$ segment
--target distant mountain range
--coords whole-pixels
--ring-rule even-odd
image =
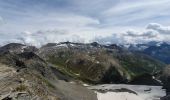
[[[157,42],[153,41],[148,43],[143,44],[129,45],[129,47],[125,47],[130,51],[137,52],[140,52],[148,55],[163,62],[167,64],[170,64],[170,44],[165,42]]]

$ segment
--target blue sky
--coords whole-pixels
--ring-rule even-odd
[[[85,42],[98,41],[102,43],[129,43],[144,42],[150,40],[154,40],[165,41],[170,40],[170,19],[170,0],[0,0],[0,40],[2,43],[13,42],[20,42],[33,44],[38,45],[44,44],[49,42],[72,41]]]

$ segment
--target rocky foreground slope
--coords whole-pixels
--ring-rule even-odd
[[[0,100],[97,100],[96,94],[92,91],[91,91],[80,85],[76,84],[72,84],[61,80],[59,76],[61,76],[67,78],[67,76],[66,76],[61,73],[57,72],[57,70],[56,69],[54,74],[51,66],[50,66],[42,59],[38,56],[32,52],[30,52],[24,51],[24,48],[21,49],[19,48],[24,46],[19,44],[11,44],[1,48],[0,47],[0,51],[4,51],[0,53]],[[15,47],[16,48],[9,48],[11,45]],[[56,76],[56,73],[58,73],[58,76]]]
[[[0,99],[5,100],[35,100],[97,100],[96,94],[92,91],[82,86],[83,83],[95,84],[104,83],[127,83],[134,84],[157,85],[161,85],[160,82],[152,77],[156,75],[164,68],[165,64],[149,56],[140,53],[136,53],[127,51],[116,45],[101,45],[95,42],[94,43],[86,44],[66,42],[61,43],[50,43],[38,49],[33,46],[28,46],[20,44],[14,43],[9,44],[0,48]]]

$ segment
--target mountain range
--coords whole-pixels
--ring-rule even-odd
[[[139,52],[146,54],[150,56],[163,62],[167,64],[170,64],[170,44],[165,42],[157,42],[153,41],[145,44],[141,44],[131,45],[128,47],[128,50],[132,51]]]
[[[166,83],[166,87],[168,82],[169,74],[166,74],[165,68],[169,68],[165,66],[167,66],[169,57],[168,53],[170,49],[169,44],[163,43],[159,45],[146,45],[147,47],[143,49],[138,49],[143,47],[144,44],[134,46],[132,45],[127,48],[115,44],[107,45],[102,45],[95,42],[86,44],[84,43],[62,42],[60,43],[49,43],[39,48],[33,46],[29,46],[17,43],[11,43],[1,47],[0,48],[0,99],[5,100],[11,100],[15,99],[20,100],[28,100],[32,99],[47,100],[97,100],[96,94],[92,91],[83,86],[83,84],[108,84],[113,83],[117,84],[119,83],[141,85],[162,85]],[[162,83],[158,80],[162,80]],[[163,80],[165,78],[168,80]],[[153,52],[156,52],[154,55]],[[157,52],[159,55],[156,55]]]

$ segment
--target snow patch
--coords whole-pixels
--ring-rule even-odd
[[[163,88],[162,90],[162,86],[155,86],[139,85],[134,85],[118,84],[102,84],[104,85],[91,86],[87,87],[90,89],[98,91],[98,90],[100,91],[101,90],[105,90],[106,92],[102,93],[104,92],[96,92],[97,94],[98,100],[114,100],[112,99],[117,100],[160,100],[160,98],[166,95],[166,92]],[[114,92],[114,90],[119,89],[124,89],[122,88],[133,91],[138,94],[137,95],[133,93],[127,91],[121,92]]]
[[[57,47],[68,47],[67,44],[59,44],[57,45],[55,46]]]
[[[131,93],[125,92],[119,93],[113,92],[101,93],[97,92],[97,96],[98,100],[145,100],[143,99],[137,95]]]

